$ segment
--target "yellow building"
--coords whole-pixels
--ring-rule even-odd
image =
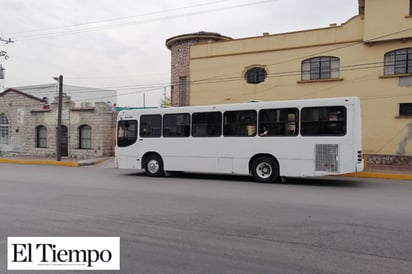
[[[172,59],[172,74],[178,80],[173,80],[172,105],[184,105],[178,100],[184,98],[184,104],[197,105],[242,102],[252,100],[276,100],[350,96],[354,95],[360,97],[362,105],[363,127],[363,147],[366,154],[373,155],[378,163],[387,165],[398,164],[412,166],[412,0],[359,0],[359,14],[340,25],[333,24],[325,28],[278,34],[265,33],[261,36],[239,39],[234,39],[216,34],[212,39],[210,33],[187,34],[170,38],[165,42],[172,54],[176,53],[174,46],[181,45],[182,40],[191,41],[186,59],[188,64],[187,75],[176,75],[179,65]],[[201,34],[208,34],[203,39]]]

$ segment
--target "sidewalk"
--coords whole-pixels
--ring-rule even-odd
[[[41,158],[35,159],[31,157],[27,157],[21,156],[23,157],[0,157],[0,163],[18,164],[35,165],[49,165],[58,166],[75,167],[95,165],[99,164],[111,158],[111,157],[98,158],[88,159],[71,159],[62,157],[60,162],[55,159],[51,158]]]
[[[371,178],[383,179],[404,180],[412,180],[412,167],[404,168],[406,167],[397,167],[391,166],[393,167],[387,166],[378,167],[374,166],[376,167],[367,167],[363,172],[353,173],[343,175],[341,176],[348,177]]]
[[[56,161],[56,159],[48,158],[44,158],[34,159],[31,157],[0,157],[0,163],[18,164],[35,165],[52,165],[57,166],[76,167],[97,165],[110,160],[113,160],[113,157],[109,157],[88,159],[81,159],[83,160],[65,158],[63,157],[61,161]],[[404,168],[400,167],[400,168],[391,166],[393,167],[368,167],[365,171],[356,173],[345,174],[340,176],[347,177],[370,178],[382,179],[403,180],[412,180],[412,167]],[[110,164],[109,166],[111,167],[114,165]]]

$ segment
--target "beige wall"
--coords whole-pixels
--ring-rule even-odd
[[[378,3],[394,1],[370,0],[366,3],[365,17],[358,15],[341,26],[322,29],[275,35],[269,35],[202,45],[192,46],[190,58],[191,95],[190,104],[195,105],[242,102],[252,99],[263,100],[297,99],[356,95],[361,98],[363,110],[363,146],[366,153],[396,154],[402,141],[404,141],[409,133],[408,123],[412,123],[412,119],[396,118],[399,113],[399,103],[405,102],[412,103],[412,88],[399,86],[400,77],[382,78],[384,55],[388,51],[412,46],[412,40],[393,40],[371,45],[363,42],[365,37],[378,37],[379,33],[368,25],[378,21],[373,15],[371,20],[364,19],[379,7]],[[340,79],[333,81],[301,81],[301,63],[304,59],[316,56],[335,56],[340,58]],[[245,70],[255,64],[266,68],[268,76],[265,82],[255,85],[247,84],[243,77]],[[409,10],[409,3],[405,9],[405,0],[395,0],[402,10],[402,19],[407,21],[401,28],[412,28],[412,19],[405,18]],[[395,32],[397,21],[393,27],[381,28],[383,32]],[[412,140],[406,147],[406,154],[412,154]],[[382,8],[390,10],[385,4]]]
[[[365,41],[377,41],[400,38],[410,38],[412,34],[411,26],[412,22],[412,18],[409,14],[409,0],[365,0]]]

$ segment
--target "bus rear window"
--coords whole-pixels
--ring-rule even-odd
[[[333,106],[329,107],[313,107],[303,108],[301,112],[301,136],[342,136],[346,135],[347,126],[346,113],[346,108],[343,106]]]
[[[120,120],[119,122],[118,120],[117,139],[117,146],[120,147],[124,147],[129,146],[133,144],[137,141],[137,121],[135,120]]]

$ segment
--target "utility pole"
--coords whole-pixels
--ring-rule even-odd
[[[58,87],[59,91],[58,100],[58,114],[57,121],[56,148],[56,153],[57,161],[61,161],[61,148],[62,128],[62,114],[63,94],[63,76],[61,75],[57,78],[58,77],[53,78],[58,81]]]

